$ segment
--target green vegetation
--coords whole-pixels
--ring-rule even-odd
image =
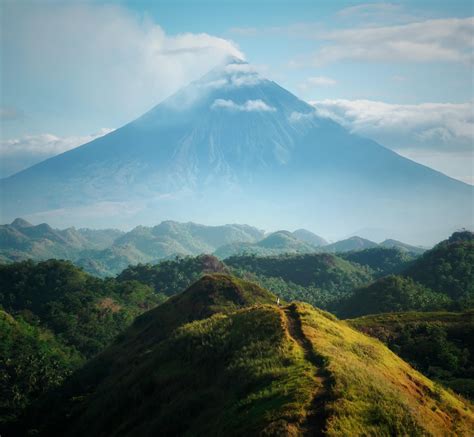
[[[43,260],[54,258],[77,259],[83,251],[88,250],[100,251],[112,244],[123,232],[111,229],[97,230],[68,228],[63,230],[54,229],[45,223],[35,226],[22,219],[18,218],[9,225],[0,225],[0,260],[7,262],[19,261],[28,259]]]
[[[64,230],[54,229],[45,223],[36,226],[17,218],[12,224],[0,226],[0,262],[13,262],[31,259],[37,261],[52,259],[64,259],[72,261],[90,273],[100,277],[108,277],[116,275],[129,266],[141,263],[154,263],[177,256],[187,256],[213,252],[220,247],[235,243],[253,243],[264,238],[264,232],[248,225],[205,226],[193,223],[182,223],[171,221],[165,221],[154,227],[139,226],[126,233],[112,229],[98,230],[69,228]]]
[[[332,302],[336,302],[342,297],[347,295],[356,287],[369,282],[372,278],[372,273],[368,268],[345,260],[331,254],[307,254],[305,255],[285,255],[274,257],[241,256],[228,258],[224,261],[232,270],[234,274],[256,282],[287,300],[300,300],[305,301],[321,308],[329,308]]]
[[[415,312],[373,315],[350,320],[350,324],[363,332],[379,338],[395,352],[417,369],[429,377],[465,396],[474,399],[474,309],[466,312],[457,313],[441,312],[431,312],[421,313]]]
[[[164,300],[164,296],[155,293],[151,287],[134,281],[103,280],[90,276],[69,262],[51,260],[38,263],[28,261],[0,266],[0,305],[6,312],[0,312],[0,379],[2,398],[0,421],[12,417],[41,394],[62,382],[64,378],[87,359],[92,357],[102,350],[140,314]]]
[[[458,309],[470,308],[474,306],[474,233],[467,231],[456,232],[448,239],[436,245],[433,249],[426,252],[418,259],[405,271],[405,275],[426,286],[437,292],[445,294],[456,302]]]
[[[339,254],[340,257],[348,261],[370,268],[375,277],[379,277],[391,274],[397,274],[406,268],[415,257],[407,251],[403,251],[397,248],[388,248],[379,247],[375,248],[365,249],[358,251],[353,251]]]
[[[365,249],[374,248],[378,246],[375,242],[356,236],[347,239],[336,242],[323,247],[321,250],[328,253],[340,253]]]
[[[0,423],[13,420],[19,412],[33,400],[44,394],[53,388],[61,385],[65,378],[83,362],[82,357],[73,349],[65,346],[56,340],[53,334],[46,330],[28,323],[19,316],[15,318],[0,309]]]
[[[164,299],[149,287],[135,281],[118,282],[112,279],[102,280],[91,276],[67,261],[51,260],[37,263],[30,261],[0,266],[0,305],[11,314],[19,314],[27,321],[51,330],[63,344],[73,347],[86,358],[93,356],[102,349],[139,314],[151,308]]]
[[[157,293],[161,293],[167,296],[171,296],[184,290],[206,273],[222,273],[227,272],[227,267],[215,257],[208,255],[202,255],[195,257],[177,257],[173,260],[167,260],[155,265],[147,264],[140,264],[136,266],[130,266],[116,277],[119,282],[134,280],[153,287]]]
[[[155,264],[130,265],[115,278],[101,279],[92,276],[67,261],[22,262],[0,266],[0,425],[1,434],[24,435],[27,431],[41,435],[148,435],[160,432],[167,434],[246,434],[325,435],[468,435],[474,425],[471,405],[442,386],[474,399],[474,312],[451,313],[439,311],[472,308],[474,300],[473,278],[474,245],[472,232],[458,232],[416,259],[408,249],[376,247],[336,254],[312,253],[260,257],[253,255],[232,256],[223,262],[210,255],[177,257]],[[114,247],[130,260],[181,230],[181,224],[166,222],[159,227],[138,229],[132,234],[133,240]],[[279,232],[268,237],[263,245],[272,250],[295,239],[290,233]],[[302,300],[345,317],[365,316],[342,323],[330,314],[296,302],[287,306],[284,301]],[[198,230],[214,245],[223,235],[203,227]],[[171,239],[175,241],[198,241],[188,232],[198,225],[187,224],[188,234]],[[378,338],[415,368],[411,367],[365,333]],[[16,220],[15,228],[33,231],[28,223]],[[90,268],[101,269],[112,265],[113,253],[108,261]],[[48,233],[55,231],[44,227],[33,232]],[[150,228],[157,240],[150,244]],[[281,306],[276,306],[277,295],[282,299]],[[140,244],[137,234],[146,236]],[[95,263],[92,256],[83,262]]]
[[[232,256],[245,255],[272,256],[286,254],[314,253],[316,250],[316,246],[303,240],[298,238],[293,234],[287,231],[279,231],[271,234],[259,241],[254,243],[235,243],[222,246],[215,251],[214,255],[222,259],[228,258]]]
[[[373,314],[389,312],[397,312],[413,310],[418,311],[431,311],[449,308],[452,304],[451,300],[447,296],[440,293],[436,293],[424,286],[415,282],[410,278],[406,278],[399,276],[391,275],[382,278],[367,286],[355,290],[353,294],[337,303],[336,308],[337,314],[345,318],[355,317],[368,314]]]
[[[438,386],[412,368],[379,342],[351,328],[331,315],[303,303],[280,307],[273,304],[275,296],[258,286],[226,275],[206,275],[186,291],[170,299],[141,317],[113,344],[79,371],[56,392],[48,394],[22,418],[12,432],[52,436],[60,435],[121,436],[166,434],[171,435],[297,435],[359,436],[368,435],[449,435],[468,436],[474,425],[474,413],[470,404]]]

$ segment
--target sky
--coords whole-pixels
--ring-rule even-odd
[[[337,121],[350,130],[373,139],[403,155],[467,183],[474,184],[473,156],[474,142],[474,1],[417,0],[393,2],[321,1],[225,1],[80,1],[45,1],[3,0],[0,4],[1,49],[0,90],[0,177],[5,177],[49,157],[90,141],[131,121],[189,82],[198,78],[230,55],[246,59],[264,75],[315,106],[320,113]]]

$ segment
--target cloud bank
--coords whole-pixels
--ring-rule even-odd
[[[82,145],[113,131],[115,129],[103,128],[98,132],[89,135],[81,136],[62,137],[52,134],[47,133],[35,135],[26,135],[19,138],[0,141],[0,177],[5,177],[22,170],[43,160]]]
[[[474,160],[474,102],[454,104],[448,103],[428,103],[408,105],[392,104],[367,100],[347,100],[339,99],[316,101],[311,102],[316,108],[316,115],[333,119],[353,132],[376,140],[381,144],[394,150],[404,156],[468,183],[474,184],[474,172],[473,168]]]
[[[398,149],[414,147],[448,151],[463,151],[472,150],[472,139],[474,135],[474,102],[451,104],[453,103],[427,103],[407,105],[396,104],[367,100],[347,100],[341,99],[316,101],[311,102],[316,108],[318,115],[331,118],[354,132],[377,139],[385,145]]]
[[[464,18],[434,19],[399,25],[345,29],[315,34],[315,38],[327,42],[314,56],[313,60],[316,65],[320,65],[345,60],[395,62],[399,61],[418,62],[438,62],[443,61],[450,62],[473,63],[474,35],[474,17]]]

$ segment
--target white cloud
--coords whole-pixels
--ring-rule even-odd
[[[365,100],[344,100],[327,100],[310,102],[316,107],[315,115],[330,118],[346,127],[353,132],[373,139],[402,155],[471,184],[474,183],[474,102],[456,104],[446,103],[428,103],[408,105],[392,104],[381,102]]]
[[[392,24],[410,21],[414,21],[416,17],[413,13],[409,13],[405,10],[404,5],[385,2],[380,3],[366,3],[348,7],[341,10],[336,14],[339,19],[349,20],[352,22],[357,21],[362,22],[367,26],[367,24],[389,22]]]
[[[20,138],[4,140],[0,141],[0,177],[5,177],[41,161],[48,158],[64,152],[91,141],[113,131],[115,129],[103,128],[98,132],[89,135],[79,136],[61,137],[50,133],[46,133],[35,135],[26,135]]]
[[[239,104],[231,100],[220,99],[216,99],[211,106],[211,109],[224,109],[232,111],[253,112],[273,112],[277,109],[268,105],[260,99],[254,100],[247,100],[244,104]]]
[[[247,63],[232,63],[225,66],[224,71],[231,74],[234,73],[254,73],[254,74],[258,73],[257,67],[253,65],[251,65]]]
[[[36,109],[43,100],[51,100],[40,109],[45,113],[67,107],[79,114],[86,108],[91,120],[100,116],[107,121],[115,123],[128,121],[138,116],[187,83],[198,78],[229,56],[244,58],[243,54],[234,42],[204,33],[192,33],[168,34],[148,16],[139,14],[118,5],[77,2],[7,2],[2,7],[2,70],[2,90],[16,90],[8,99],[12,101],[17,98],[25,102],[29,99]]]
[[[349,59],[349,60],[394,62],[398,61],[419,62],[430,62],[439,61],[469,63],[473,61],[474,35],[474,17],[462,18],[434,19],[398,25],[344,29],[326,32],[317,32],[312,36],[326,44],[314,55],[314,64],[319,65]]]
[[[35,135],[27,135],[20,138],[5,140],[0,142],[0,156],[14,155],[18,154],[29,153],[42,157],[55,155],[66,151],[91,141],[113,131],[115,129],[103,128],[98,132],[90,135],[81,136],[61,137],[47,133]]]
[[[371,137],[379,141],[386,146],[397,149],[412,148],[451,151],[461,151],[472,150],[474,134],[474,102],[454,104],[450,103],[428,103],[405,105],[366,100],[350,100],[338,99],[311,102],[316,108],[318,115],[333,119],[356,133]]]
[[[395,11],[400,11],[402,7],[398,5],[390,3],[366,3],[353,6],[347,7],[339,11],[336,15],[343,16],[359,16],[361,15],[365,18],[372,16],[374,14],[378,15],[383,14],[391,13]]]
[[[306,93],[312,89],[318,87],[329,87],[337,85],[337,80],[327,77],[323,76],[316,76],[314,77],[310,77],[308,78],[298,85],[298,88],[302,93]]]

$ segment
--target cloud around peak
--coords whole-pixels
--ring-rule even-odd
[[[275,112],[277,108],[270,106],[263,101],[259,99],[253,100],[248,100],[241,104],[237,103],[232,100],[220,99],[216,99],[211,106],[212,110],[221,109],[236,112]]]

